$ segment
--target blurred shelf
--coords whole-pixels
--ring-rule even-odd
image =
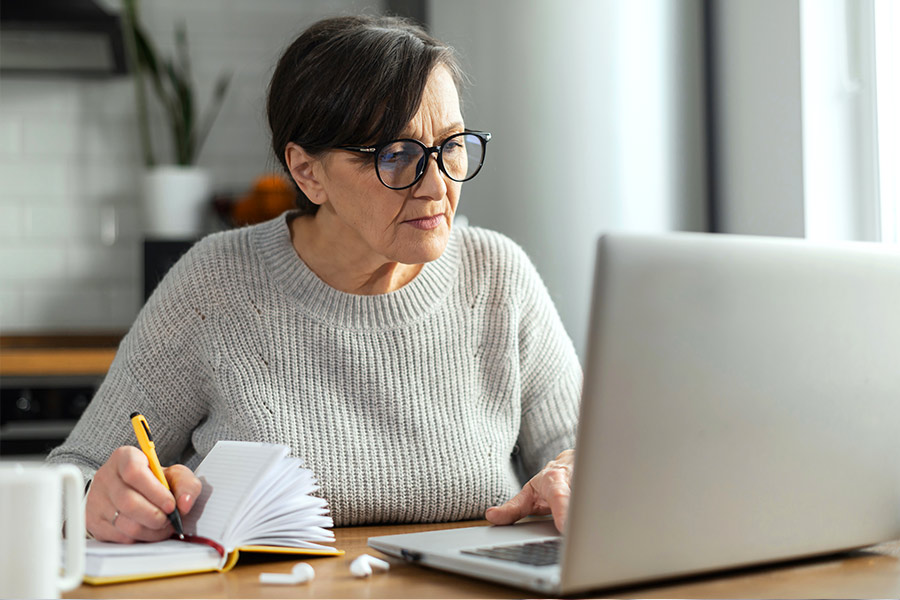
[[[53,376],[72,375],[101,376],[105,375],[111,364],[121,337],[112,335],[94,336],[76,335],[78,336],[8,336],[0,337],[0,376]]]

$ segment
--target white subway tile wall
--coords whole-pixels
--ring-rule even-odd
[[[128,77],[101,79],[1,76],[0,81],[0,334],[59,332],[122,332],[129,328],[142,303],[140,187],[143,171],[135,110],[133,81]],[[142,21],[163,54],[172,55],[174,26],[182,21],[187,27],[194,78],[202,107],[208,102],[216,78],[224,69],[233,72],[232,87],[198,162],[211,170],[216,191],[243,194],[258,175],[279,167],[269,151],[264,105],[267,84],[281,51],[308,25],[323,17],[344,14],[378,14],[384,7],[379,0],[155,0],[141,3]],[[170,152],[158,107],[153,109],[153,131],[158,161]]]

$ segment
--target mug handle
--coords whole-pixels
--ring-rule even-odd
[[[59,465],[58,467],[63,479],[64,502],[66,519],[66,528],[64,572],[59,581],[59,588],[63,591],[69,591],[75,589],[82,583],[85,565],[85,515],[82,500],[84,482],[82,475],[79,469],[73,465]]]

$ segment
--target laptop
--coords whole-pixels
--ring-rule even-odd
[[[900,253],[890,246],[856,243],[826,245],[799,240],[708,234],[609,234],[599,239],[569,517],[563,537],[547,519],[506,526],[476,527],[368,538],[371,548],[427,566],[550,594],[568,594],[854,549],[900,537]]]

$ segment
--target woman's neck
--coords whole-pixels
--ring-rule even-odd
[[[320,211],[315,215],[305,215],[294,218],[289,225],[293,247],[305,264],[323,281],[337,290],[357,295],[372,295],[388,293],[399,289],[414,279],[423,268],[420,264],[408,265],[389,260],[372,252],[361,244],[353,244],[341,234],[334,233],[328,222],[328,216]]]

